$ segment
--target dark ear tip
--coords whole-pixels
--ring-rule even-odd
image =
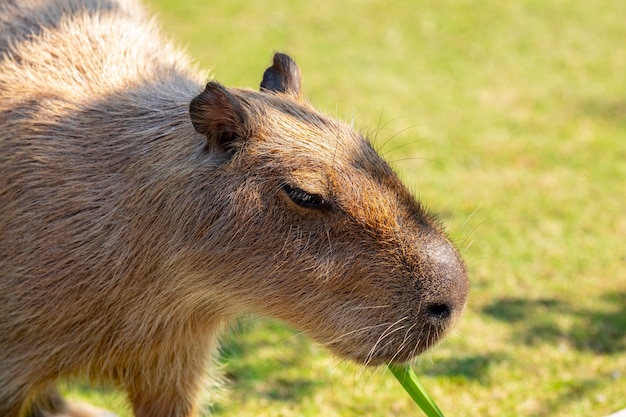
[[[232,95],[225,86],[218,82],[211,79],[206,85],[204,90],[199,95],[192,99],[190,108],[195,109],[199,105],[215,103],[223,105],[228,105],[235,108],[239,107],[237,100]]]
[[[194,127],[197,132],[209,136],[222,130],[232,131],[239,130],[246,126],[248,121],[247,113],[237,98],[232,95],[225,86],[218,82],[212,80],[207,83],[205,89],[197,96],[190,101],[189,108],[189,114]]]
[[[207,130],[204,121],[205,116],[204,106],[209,105],[213,101],[212,97],[215,91],[225,90],[223,86],[217,82],[213,81],[209,81],[202,92],[191,100],[189,107],[189,113],[195,129],[198,133],[207,134]]]
[[[221,84],[217,82],[212,80],[207,83],[203,91],[198,95],[191,100],[191,104],[190,106],[192,110],[198,105],[202,103],[210,95],[212,91],[217,90],[224,90],[224,88]]]
[[[284,53],[278,52],[276,52],[273,57],[273,64],[276,66],[287,69],[293,66],[297,66],[297,65],[293,59],[288,55]]]
[[[278,52],[273,55],[273,63],[271,67],[267,68],[263,75],[263,78],[260,86],[262,91],[287,93],[299,99],[301,92],[301,87],[300,72],[298,67],[294,60],[288,54]]]
[[[211,80],[206,84],[205,88],[201,94],[197,97],[207,96],[206,95],[218,92],[219,93],[224,93],[224,95],[227,91],[225,86],[218,82],[213,80]]]

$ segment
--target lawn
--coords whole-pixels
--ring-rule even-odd
[[[561,0],[485,1],[288,1],[246,2],[242,1],[150,0],[149,5],[166,31],[219,81],[227,85],[257,87],[274,50],[291,53],[301,67],[305,93],[320,110],[350,121],[367,133],[413,191],[442,218],[468,264],[472,290],[466,314],[454,334],[416,361],[415,370],[446,416],[602,416],[626,406],[626,30],[626,1],[566,2]],[[405,416],[421,414],[391,374],[382,369],[367,369],[335,359],[298,332],[266,319],[247,318],[226,338],[221,363],[228,382],[219,402],[210,409],[217,416]],[[130,415],[121,396],[113,392],[87,390],[72,385],[68,394],[110,407],[122,416]]]

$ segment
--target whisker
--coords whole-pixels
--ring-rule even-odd
[[[398,163],[398,162],[409,161],[423,161],[432,163],[441,166],[443,165],[443,163],[439,161],[431,159],[418,157],[404,157],[406,158],[401,158],[388,161],[389,164],[394,165]]]
[[[381,154],[382,158],[390,153],[403,148],[409,146],[413,145],[417,143],[424,142],[424,140],[422,139],[415,139],[417,140],[410,141],[406,143],[404,143],[388,150],[382,153]],[[393,137],[397,136],[400,132],[397,134]],[[403,130],[408,130],[406,129],[405,129]]]
[[[303,331],[295,331],[292,335],[283,340],[283,342],[285,342],[289,341],[307,334]]]
[[[389,322],[375,325],[363,327],[340,335],[336,337],[329,341],[322,343],[322,346],[327,347],[340,341],[341,341],[350,336],[372,330],[376,328],[385,326],[389,326]]]
[[[379,344],[387,337],[399,330],[404,329],[404,325],[396,328],[393,327],[408,319],[408,316],[404,316],[398,320],[387,327],[381,334],[368,353],[366,357],[365,365],[367,365],[373,358],[375,354]]]
[[[429,123],[417,123],[412,125],[411,125],[404,128],[398,131],[389,137],[383,144],[380,148],[381,152],[385,145],[386,145],[401,134],[406,132],[419,126],[423,126]],[[391,152],[397,148],[391,148],[393,149],[381,153],[381,155],[385,155],[390,152]],[[420,142],[425,140],[423,139],[418,139],[410,143],[415,143]]]
[[[467,242],[467,241],[472,234],[480,227],[486,223],[490,219],[485,219],[470,230],[469,231],[467,235],[464,239],[460,246],[461,250],[461,252],[464,252],[469,246],[468,247],[464,247]],[[474,240],[470,241],[473,242],[473,241]]]
[[[373,139],[377,139],[378,138],[378,134],[385,128],[392,123],[397,121],[401,118],[397,118],[391,119],[383,124],[381,124],[382,116],[382,110],[379,119],[378,126],[375,130],[375,132],[373,135]],[[377,145],[376,148],[377,152],[382,152],[383,148],[399,134],[394,134],[387,138],[381,145]]]
[[[363,310],[370,309],[375,309],[388,308],[391,306],[389,305],[381,305],[379,306],[360,306],[351,308],[350,312],[351,311]]]
[[[468,223],[473,217],[482,207],[482,203],[478,205],[466,219],[460,227],[457,233],[460,234],[464,231],[463,230]]]
[[[418,323],[413,323],[405,332],[404,337],[402,342],[396,351],[396,352],[389,361],[389,362],[393,362],[395,359],[401,352],[405,347],[409,338],[410,332],[414,329],[417,324]],[[413,347],[413,352],[415,351],[416,347]]]

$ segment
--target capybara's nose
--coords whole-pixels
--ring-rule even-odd
[[[465,266],[456,249],[446,240],[442,238],[431,239],[424,249],[427,262],[426,274],[430,283],[431,290],[422,305],[422,313],[429,322],[434,325],[445,326],[453,323],[461,314],[467,301],[469,290],[469,282]]]
[[[451,309],[448,304],[442,303],[432,303],[427,306],[426,310],[426,314],[434,320],[445,320],[451,316]]]

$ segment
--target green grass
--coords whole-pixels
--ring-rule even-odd
[[[216,79],[227,85],[257,87],[274,50],[294,55],[302,70],[305,92],[317,107],[375,133],[375,141],[409,186],[443,219],[469,265],[472,290],[466,314],[455,334],[418,360],[415,369],[427,390],[447,416],[601,416],[626,406],[626,68],[626,1],[568,2],[560,0],[486,1],[285,1],[249,2],[237,1],[153,0],[150,4],[167,32],[188,49],[202,67],[211,68]],[[255,321],[228,339],[222,363],[230,384],[213,411],[216,416],[407,416],[421,413],[394,379],[385,369],[369,370],[335,359],[301,335],[271,321]],[[78,387],[69,391],[72,396],[87,395],[127,416],[124,404],[114,393],[86,391]]]

